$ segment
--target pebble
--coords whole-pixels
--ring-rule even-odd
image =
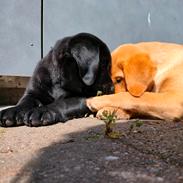
[[[109,161],[118,160],[120,158],[116,156],[107,156],[106,155],[105,160]]]

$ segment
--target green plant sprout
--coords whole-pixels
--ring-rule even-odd
[[[118,139],[122,136],[126,136],[127,134],[128,133],[122,133],[118,131],[114,131],[114,127],[116,124],[117,117],[116,114],[117,110],[111,111],[113,112],[105,110],[104,110],[102,114],[101,118],[105,123],[105,136],[108,136],[106,137],[114,139]],[[144,122],[140,120],[138,120],[134,121],[130,126],[129,129],[128,134],[130,134],[135,131],[133,130],[135,129],[139,129],[144,123]]]
[[[137,120],[135,121],[130,125],[129,130],[129,134],[136,128],[140,128],[144,123],[144,122],[140,120]]]
[[[104,110],[102,114],[101,118],[105,123],[105,136],[108,136],[106,137],[114,139],[118,139],[123,135],[118,131],[114,131],[113,129],[116,124],[116,118],[117,120],[116,112],[118,111],[114,110],[113,112],[105,110]]]

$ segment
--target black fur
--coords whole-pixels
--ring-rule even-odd
[[[96,96],[97,91],[101,91],[105,94],[113,93],[113,86],[110,78],[111,56],[106,44],[96,37],[87,33],[81,33],[71,37],[67,37],[61,40],[57,41],[52,50],[39,62],[27,87],[23,96],[15,107],[3,110],[0,113],[0,125],[5,127],[22,125],[24,124],[28,126],[39,126],[52,124],[58,122],[64,122],[67,120],[78,117],[83,117],[85,114],[90,112],[85,103],[86,98]]]

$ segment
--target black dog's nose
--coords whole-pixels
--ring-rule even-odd
[[[114,86],[110,84],[105,85],[103,87],[103,91],[104,93],[102,94],[110,94],[114,93]]]

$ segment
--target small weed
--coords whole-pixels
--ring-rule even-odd
[[[131,134],[133,130],[134,131],[136,129],[140,128],[144,123],[144,122],[140,120],[137,120],[135,121],[131,124],[129,128],[129,132],[127,133]]]
[[[105,125],[105,136],[106,136],[113,139],[118,139],[122,136],[126,136],[127,134],[131,134],[133,132],[140,132],[139,128],[144,124],[144,122],[140,120],[137,120],[132,123],[129,128],[129,131],[127,133],[123,133],[118,131],[114,131],[114,127],[116,123],[117,116],[116,115],[116,110],[113,111],[113,112],[105,110],[106,111],[103,111],[101,119],[104,121]]]
[[[117,131],[114,131],[113,129],[116,123],[117,116],[116,115],[116,110],[115,110],[112,112],[105,110],[104,110],[102,114],[102,118],[100,118],[104,121],[105,125],[105,136],[106,136],[113,139],[119,139],[122,135],[122,133]]]

